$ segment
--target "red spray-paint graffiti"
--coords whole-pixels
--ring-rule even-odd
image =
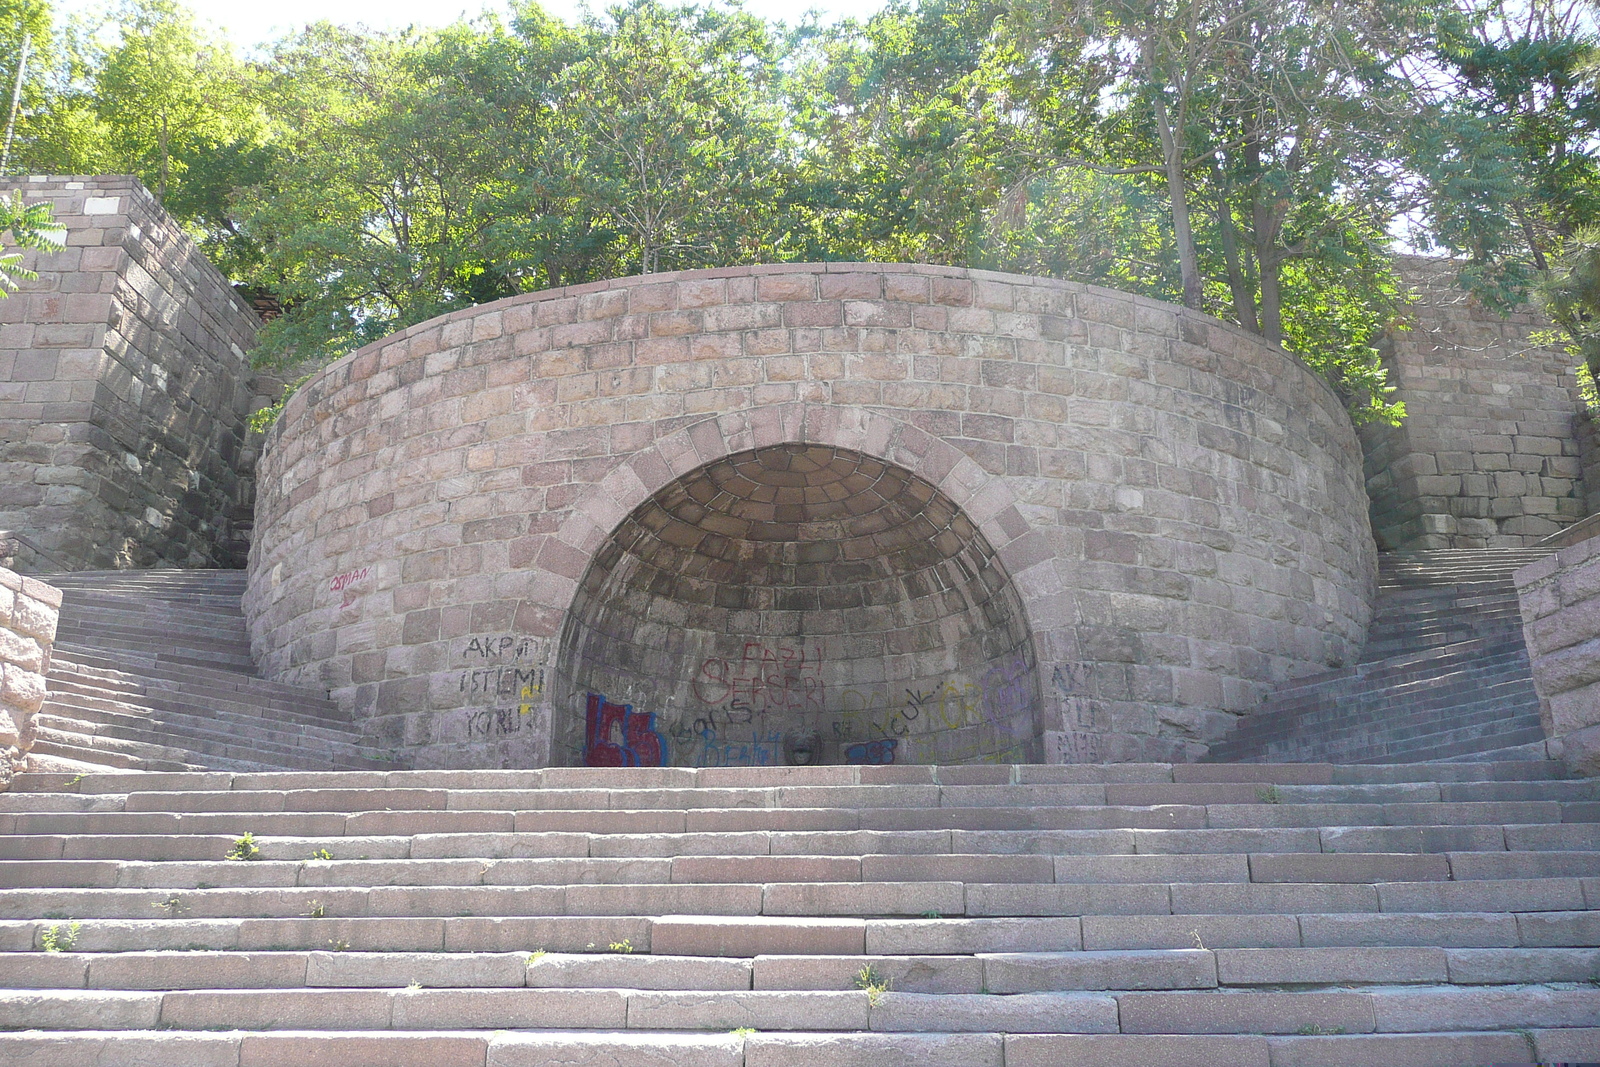
[[[585,764],[592,767],[658,767],[663,765],[665,753],[665,740],[655,727],[655,713],[634,712],[632,705],[610,703],[602,694],[587,693],[585,756]]]

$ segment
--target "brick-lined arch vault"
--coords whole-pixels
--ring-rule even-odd
[[[594,555],[566,617],[553,691],[555,761],[600,766],[1016,761],[1040,758],[1039,694],[1030,631],[1021,599],[994,547],[961,508],[932,483],[895,464],[827,444],[791,442],[731,454],[672,481],[632,511]]]

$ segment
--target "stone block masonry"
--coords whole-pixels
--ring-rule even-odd
[[[34,739],[34,717],[43,703],[51,650],[56,632],[62,595],[61,590],[0,566],[0,792],[9,786],[12,776],[23,768]]]
[[[326,688],[363,722],[370,742],[422,767],[1193,760],[1282,680],[1355,661],[1370,613],[1374,560],[1356,436],[1334,391],[1290,355],[1222,322],[1153,301],[1057,280],[916,265],[830,264],[740,268],[630,278],[517,297],[448,315],[372,344],[325,369],[289,401],[264,454],[246,608],[257,662],[278,680]]]
[[[1600,534],[1596,534],[1517,571],[1513,577],[1518,587],[1521,612],[1543,721],[1551,746],[1577,773],[1600,777]]]
[[[41,559],[23,540],[9,540],[10,565],[26,570],[177,566],[243,566],[251,521],[255,448],[245,420],[258,403],[246,360],[259,320],[144,187],[131,177],[8,179],[28,200],[52,202],[67,243],[60,251],[26,257],[40,277],[0,303],[0,529],[19,532],[49,555]]]
[[[1585,411],[1578,416],[1576,424],[1584,490],[1584,511],[1586,515],[1600,514],[1600,414]]]
[[[1595,510],[1586,503],[1579,434],[1580,400],[1572,356],[1559,347],[1537,347],[1529,338],[1544,322],[1529,310],[1505,317],[1475,306],[1455,283],[1456,263],[1411,257],[1400,260],[1401,274],[1420,299],[1409,309],[1410,328],[1393,333],[1386,343],[1385,361],[1398,398],[1406,403],[1408,415],[1401,427],[1369,426],[1362,429],[1374,535],[1381,551],[1529,546]]]

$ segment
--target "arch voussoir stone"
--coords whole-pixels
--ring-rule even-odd
[[[1111,291],[1040,278],[894,264],[826,264],[690,272],[510,298],[381,340],[327,369],[287,405],[260,466],[260,507],[247,608],[257,659],[282,681],[327,686],[378,745],[423,766],[529,766],[586,759],[571,718],[589,690],[667,728],[660,750],[689,761],[798,761],[807,750],[798,724],[830,734],[816,749],[830,759],[1195,759],[1277,682],[1354,658],[1370,612],[1373,560],[1356,438],[1337,396],[1291,356],[1219,321]],[[845,743],[893,720],[905,692],[932,686],[966,695],[948,735]],[[805,705],[771,738],[733,739],[727,717],[778,692]],[[631,373],[635,393],[600,396],[594,376]],[[740,641],[780,665],[739,673]],[[332,579],[365,569],[376,578],[332,598]],[[700,315],[701,332],[682,339],[683,312]]]

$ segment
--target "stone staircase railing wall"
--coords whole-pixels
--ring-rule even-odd
[[[35,735],[34,718],[44,699],[52,645],[56,631],[62,592],[45,583],[0,567],[0,791],[7,788],[14,774],[22,769]]]
[[[11,178],[6,184],[32,202],[49,201],[65,234],[65,247],[49,253],[28,252],[23,262],[40,275],[0,303],[0,528],[25,536],[8,540],[8,565],[31,572],[69,567],[244,566],[253,509],[253,469],[260,436],[249,434],[246,418],[259,404],[246,358],[259,324],[256,315],[140,183],[128,176]]]
[[[1600,514],[1600,415],[1589,412],[1581,412],[1576,418],[1576,434],[1578,439],[1584,491],[1585,511],[1588,515]]]
[[[1600,776],[1600,534],[1559,550],[1554,554],[1515,573],[1536,690],[1541,700],[1541,714],[1547,735],[1559,744],[1561,755],[1575,772]]]
[[[1596,510],[1592,501],[1586,507],[1577,415],[1581,404],[1572,356],[1559,347],[1534,345],[1531,337],[1544,321],[1530,309],[1504,316],[1477,306],[1455,283],[1455,267],[1447,260],[1406,257],[1399,262],[1402,275],[1419,299],[1408,311],[1411,328],[1391,334],[1384,347],[1396,399],[1406,403],[1407,416],[1401,427],[1371,425],[1361,428],[1374,534],[1381,551],[1518,547],[1531,545]],[[1593,496],[1600,471],[1587,488]]]

